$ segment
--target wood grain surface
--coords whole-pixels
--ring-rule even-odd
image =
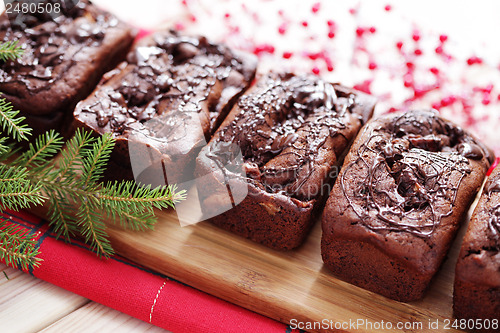
[[[375,324],[388,321],[393,324],[421,322],[423,326],[405,331],[429,331],[429,322],[439,321],[439,326],[442,330],[446,319],[452,319],[452,293],[455,262],[458,254],[459,242],[455,241],[451,253],[423,299],[419,301],[408,303],[397,302],[347,283],[337,278],[323,266],[320,253],[321,225],[317,223],[303,246],[296,250],[287,252],[278,252],[229,233],[205,222],[181,227],[175,210],[158,212],[160,221],[154,231],[141,233],[125,231],[112,225],[109,231],[113,245],[119,254],[203,291],[287,324],[293,319],[302,322],[320,322],[324,320],[342,323],[361,320]],[[358,332],[372,331],[372,327],[367,324],[356,328]],[[319,328],[310,331],[330,331]],[[461,240],[462,234],[456,239]]]
[[[100,304],[39,279],[28,274],[0,263],[0,303],[0,332],[4,333],[56,332],[97,332],[101,333],[130,332],[169,332],[162,329]]]
[[[89,302],[89,300],[58,287],[40,280],[16,269],[8,267],[0,262],[0,270],[8,276],[0,275],[0,332],[36,332],[42,329]]]
[[[131,332],[150,332],[159,333],[161,332],[168,333],[168,331],[139,320],[130,316],[105,306],[94,302],[89,303],[74,311],[43,330],[40,332],[47,333],[74,332],[118,332],[122,333]]]

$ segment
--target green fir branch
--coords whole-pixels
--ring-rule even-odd
[[[27,126],[27,124],[22,124],[26,117],[18,117],[19,111],[13,109],[13,107],[11,103],[5,100],[5,98],[0,98],[0,125],[5,132],[15,140],[19,141],[24,140],[28,140],[28,137],[31,135],[32,129]]]
[[[92,149],[88,150],[85,157],[83,161],[83,167],[81,179],[82,186],[86,187],[96,183],[100,178],[103,174],[110,156],[115,144],[115,140],[110,133],[106,133],[92,143]]]
[[[1,165],[0,163],[0,185],[9,182],[23,182],[28,181],[28,172],[27,168],[23,167],[12,167],[8,165]]]
[[[66,179],[67,176],[70,180],[74,180],[72,176],[75,176],[82,165],[82,156],[87,154],[88,148],[91,144],[93,140],[90,132],[86,132],[79,128],[76,131],[73,137],[66,143],[66,147],[61,153],[61,158],[59,161],[59,173],[56,175],[61,179]]]
[[[31,267],[38,267],[42,259],[38,258],[39,251],[37,246],[37,242],[31,239],[30,235],[26,231],[19,227],[11,224],[8,224],[6,220],[0,220],[0,260],[2,260],[8,265],[13,267],[18,265],[25,270]]]
[[[50,131],[38,137],[25,152],[21,153],[15,158],[12,151],[18,152],[5,136],[0,138],[0,211],[8,208],[15,210],[48,203],[48,219],[57,236],[69,240],[79,233],[98,255],[106,257],[114,254],[106,229],[104,221],[110,220],[132,230],[141,230],[152,229],[157,220],[154,209],[174,208],[175,204],[186,197],[184,191],[177,191],[176,186],[161,186],[153,189],[149,186],[140,186],[132,181],[112,182],[104,184],[100,182],[115,144],[113,137],[109,133],[95,139],[89,132],[77,130],[73,138],[64,144],[62,137],[54,131]],[[23,139],[30,133],[16,118],[18,113],[4,100],[0,100],[0,119],[0,123],[4,130],[12,138]],[[19,261],[26,256],[23,249],[14,243],[8,248],[10,240],[8,233],[14,230],[0,227],[0,232],[5,233],[2,251],[5,258],[19,255]]]
[[[10,152],[10,148],[8,142],[8,138],[4,137],[1,137],[0,140],[0,156],[3,156],[9,153]]]
[[[90,133],[78,130],[73,138],[67,142],[63,150],[54,133],[41,138],[35,145],[38,149],[32,147],[18,159],[19,166],[30,165],[28,176],[32,183],[39,184],[41,190],[49,199],[49,220],[57,236],[68,240],[79,232],[98,255],[108,257],[114,253],[108,239],[104,220],[108,219],[126,228],[133,230],[143,230],[152,229],[157,221],[153,208],[162,209],[175,207],[176,203],[184,199],[185,191],[178,191],[175,185],[161,186],[153,189],[149,186],[141,186],[132,181],[100,183],[99,180],[105,169],[115,142],[109,134],[97,139],[92,137]],[[60,152],[57,163],[44,163],[43,160]]]
[[[23,167],[14,167],[6,165],[0,165],[0,210],[8,209],[12,209],[16,210],[30,207],[42,204],[45,198],[41,192],[41,188],[39,184],[32,184],[29,179],[28,170]]]
[[[28,182],[20,182],[16,183],[7,183],[9,185],[0,187],[0,209],[3,210],[8,209],[17,210],[22,209],[29,208],[33,206],[41,205],[44,201],[45,197],[40,193],[40,187],[34,186]]]
[[[60,151],[64,141],[60,135],[53,130],[51,130],[41,135],[36,139],[34,144],[30,143],[28,150],[22,154],[14,164],[19,166],[26,167],[39,171],[45,169],[52,161],[51,159]]]
[[[77,223],[81,229],[81,233],[84,238],[86,243],[90,245],[92,250],[96,252],[99,256],[103,256],[107,257],[113,255],[114,251],[108,238],[108,236],[105,230],[106,228],[104,222],[103,224],[102,216],[94,203],[90,200],[84,200],[81,204],[76,214],[78,219]]]
[[[68,241],[74,236],[78,234],[78,227],[74,218],[71,214],[73,212],[73,208],[63,196],[53,193],[48,194],[49,200],[49,208],[47,216],[49,220],[57,239],[62,236],[64,240]]]
[[[151,189],[151,185],[141,186],[133,181],[127,181],[125,182],[109,182],[103,186],[101,190],[97,193],[99,198],[106,204],[115,209],[119,209],[121,204],[127,204],[135,210],[140,210],[150,206],[160,209],[165,208],[174,207],[174,204],[184,199],[184,192],[176,193],[176,185],[161,186]]]
[[[138,230],[153,229],[156,222],[154,214],[153,207],[159,209],[174,208],[175,204],[185,199],[185,192],[181,191],[177,192],[175,185],[161,186],[151,189],[150,185],[146,186],[141,186],[131,180],[126,182],[109,182],[102,187],[96,194],[97,199],[100,201],[100,205],[111,218],[113,221],[117,221],[124,227],[134,230]]]
[[[23,47],[18,46],[18,41],[8,41],[6,42],[0,43],[0,61],[6,62],[7,61],[11,60],[15,60],[19,58],[23,55],[24,51]]]
[[[9,141],[7,137],[3,137],[1,138],[0,139],[0,163],[9,163],[6,161],[12,161],[19,153],[21,149],[21,148],[14,143],[15,142]]]
[[[131,230],[137,231],[154,230],[154,227],[157,221],[157,219],[152,208],[149,208],[142,211],[138,211],[120,210],[119,212],[105,207],[105,211],[108,217],[110,217],[112,222],[117,223],[124,228]]]

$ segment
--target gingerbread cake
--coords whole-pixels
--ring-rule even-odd
[[[60,9],[60,15],[54,18],[46,12],[27,14],[16,12],[8,15],[5,11],[0,17],[0,42],[18,41],[18,45],[24,49],[23,56],[19,59],[0,63],[0,86],[1,96],[7,100],[27,118],[28,125],[34,129],[34,134],[40,134],[49,129],[63,130],[61,127],[65,121],[71,121],[73,110],[78,101],[86,97],[95,87],[105,72],[111,69],[124,59],[133,41],[135,34],[132,28],[119,20],[113,15],[92,5],[89,1],[79,1],[77,5],[68,7],[69,2],[62,1]]]
[[[257,62],[253,55],[234,51],[223,45],[209,42],[206,38],[183,36],[173,31],[160,31],[140,41],[128,55],[127,61],[105,75],[101,83],[89,97],[78,104],[74,113],[76,127],[90,128],[95,134],[111,133],[117,141],[111,159],[111,173],[107,174],[108,179],[135,179],[140,182],[156,185],[181,182],[192,177],[187,166],[192,163],[202,146],[207,142],[214,130],[226,115],[236,99],[251,83],[255,74]]]
[[[301,244],[313,223],[315,214],[321,207],[322,200],[329,191],[329,186],[336,173],[336,167],[344,152],[362,125],[363,119],[371,116],[375,102],[370,96],[342,86],[326,82],[314,76],[272,73],[262,77],[247,93],[242,96],[207,146],[203,149],[197,159],[197,188],[203,212],[211,223],[272,248],[285,250],[295,248]]]
[[[496,167],[485,184],[483,192],[470,220],[466,234],[462,244],[456,267],[453,304],[455,316],[461,319],[482,319],[484,328],[492,332],[498,330],[500,317],[500,193],[500,168]],[[493,322],[496,318],[496,330]]]
[[[345,160],[337,181],[327,202],[322,218],[323,232],[321,246],[323,260],[326,266],[338,276],[351,283],[399,301],[412,301],[422,297],[427,287],[443,261],[462,221],[482,182],[493,157],[482,144],[464,130],[439,116],[437,112],[424,110],[389,114],[369,122],[359,134]]]

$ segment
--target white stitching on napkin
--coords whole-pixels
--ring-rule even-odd
[[[163,288],[166,284],[167,280],[165,280],[163,284],[159,289],[157,293],[153,303],[150,311],[149,322],[152,323],[152,316],[154,308],[154,307],[161,292]]]

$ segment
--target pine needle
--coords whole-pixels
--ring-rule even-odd
[[[8,143],[8,139],[6,137],[2,137],[1,139],[0,137],[0,156],[2,156],[9,153],[10,148]]]
[[[37,242],[31,239],[30,235],[26,231],[19,227],[8,223],[4,220],[0,220],[0,259],[4,261],[8,265],[13,267],[18,265],[25,270],[31,267],[38,267],[42,259],[36,257],[40,252],[37,247]]]
[[[59,171],[57,175],[60,179],[64,179],[67,176],[74,176],[78,171],[81,167],[82,163],[82,155],[86,155],[87,149],[91,144],[93,140],[91,136],[90,132],[86,132],[78,128],[75,134],[66,144],[66,148],[61,152],[61,158],[59,164]]]
[[[24,167],[13,167],[6,165],[0,165],[0,185],[9,182],[21,182],[28,181],[28,170]]]
[[[100,256],[108,257],[114,254],[114,250],[111,246],[107,233],[105,231],[105,225],[102,220],[102,217],[97,208],[90,200],[84,200],[78,210],[77,215],[78,219],[77,223],[81,229],[81,233],[84,238],[86,243],[90,245],[92,250],[96,252]]]
[[[54,193],[49,194],[49,205],[48,218],[55,234],[57,239],[62,236],[64,240],[69,241],[71,237],[76,235],[79,230],[74,217],[72,214],[73,208],[65,198],[60,195]]]
[[[7,161],[12,160],[14,156],[18,155],[20,151],[20,147],[16,146],[14,142],[8,142],[8,138],[4,137],[1,137],[3,138],[0,138],[0,163],[3,162]]]
[[[0,60],[2,61],[15,60],[21,57],[24,52],[24,48],[23,50],[19,45],[18,47],[18,41],[6,41],[8,42],[0,43]]]
[[[86,155],[83,161],[83,168],[81,180],[83,187],[86,187],[97,182],[103,174],[112,151],[114,147],[115,141],[110,133],[106,133],[94,142],[91,149],[86,152]]]
[[[14,162],[14,164],[38,170],[43,169],[51,163],[51,159],[60,151],[63,144],[63,138],[53,130],[51,130],[41,135],[36,139],[34,144],[30,143],[28,151],[27,151],[21,155],[18,161]]]
[[[104,209],[111,218],[113,222],[117,222],[123,227],[132,230],[136,231],[153,230],[157,220],[155,215],[153,209],[145,209],[144,211],[140,211],[134,212],[135,211],[121,210],[120,212],[114,211],[116,210]]]
[[[18,117],[19,111],[13,110],[13,107],[11,103],[5,100],[5,98],[0,98],[0,125],[4,131],[14,139],[18,141],[24,140],[28,140],[28,136],[31,136],[32,129],[25,124],[21,124],[25,119],[25,117]]]
[[[41,192],[41,188],[40,184],[32,184],[29,178],[27,169],[22,167],[17,168],[5,165],[0,165],[0,210],[7,209],[12,209],[16,210],[42,204],[45,199]]]
[[[133,209],[139,210],[152,205],[154,207],[159,209],[172,207],[173,208],[176,203],[184,199],[184,191],[176,192],[176,185],[161,186],[151,189],[150,185],[144,186],[139,185],[133,181],[127,181],[125,182],[117,182],[113,183],[109,182],[99,191],[98,198],[111,207],[118,208],[120,204],[126,204]]]
[[[111,182],[104,185],[100,182],[115,144],[113,137],[109,134],[105,134],[99,138],[93,138],[90,132],[77,130],[73,138],[64,145],[63,138],[54,131],[46,132],[29,145],[29,149],[14,159],[13,154],[17,151],[5,136],[0,136],[0,211],[8,208],[15,210],[48,203],[49,209],[48,218],[56,236],[69,240],[77,234],[81,234],[85,240],[99,256],[108,257],[114,254],[106,229],[105,220],[109,219],[127,228],[134,230],[152,229],[157,221],[154,209],[174,208],[175,203],[185,198],[185,191],[179,191],[172,185],[153,188],[149,186],[140,186],[133,181]],[[23,239],[13,228],[0,230],[0,258],[4,258],[9,263],[29,264],[31,255],[36,256],[36,251],[27,251],[30,247],[29,239]],[[26,138],[32,132],[22,123],[23,117],[16,118],[18,114],[5,99],[0,99],[0,125],[7,134],[19,141]],[[54,163],[53,158],[60,153],[58,161]],[[14,234],[9,236],[5,230]]]

